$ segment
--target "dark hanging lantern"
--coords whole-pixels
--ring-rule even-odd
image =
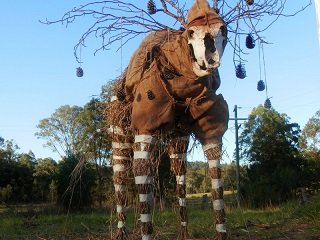
[[[254,0],[246,0],[246,4],[251,6],[252,5],[254,4]]]
[[[79,68],[76,68],[76,73],[77,77],[83,77],[83,73],[84,75],[83,70],[81,67],[77,67]]]
[[[255,46],[255,40],[254,40],[252,35],[250,34],[248,34],[246,38],[246,47],[249,49],[253,49]]]
[[[151,15],[156,13],[157,11],[156,6],[154,0],[149,0],[147,4],[147,9],[149,14],[151,14]]]
[[[265,84],[263,80],[259,80],[257,84],[257,90],[260,91],[264,91],[265,89]]]
[[[265,108],[269,109],[273,106],[271,104],[270,98],[267,98],[265,101],[264,106]]]
[[[246,76],[246,71],[244,65],[241,63],[239,63],[236,67],[236,77],[240,79],[244,79]]]

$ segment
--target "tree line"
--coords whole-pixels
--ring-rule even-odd
[[[315,192],[320,189],[320,175],[318,174],[320,169],[320,147],[319,143],[320,137],[320,111],[310,118],[302,131],[297,123],[291,123],[289,118],[286,114],[277,112],[275,109],[266,109],[262,106],[258,106],[252,110],[248,120],[244,125],[244,129],[240,137],[240,152],[243,162],[243,166],[241,186],[241,192],[246,202],[248,202],[252,205],[257,206],[263,205],[271,203],[275,204],[283,202],[295,196],[297,188],[301,188]]]
[[[113,201],[113,190],[111,161],[112,157],[110,137],[106,129],[108,125],[104,118],[104,105],[108,97],[111,83],[103,87],[100,97],[92,99],[82,107],[65,105],[60,107],[49,117],[39,121],[37,137],[45,140],[47,146],[60,155],[60,159],[44,158],[36,159],[32,151],[28,153],[18,153],[18,147],[13,140],[6,140],[0,137],[0,202],[8,204],[26,202],[47,202],[56,203],[70,209],[80,209],[96,205],[104,205]],[[252,111],[244,125],[243,130],[239,139],[241,162],[240,182],[241,186],[241,196],[245,202],[253,206],[260,206],[271,203],[278,204],[295,196],[297,188],[302,187],[311,191],[317,191],[320,187],[320,114],[320,110],[311,117],[303,129],[296,123],[291,123],[288,116],[273,109],[267,109],[262,106],[257,106]],[[204,162],[188,162],[187,193],[202,193],[211,191],[211,183],[207,175],[208,165]],[[174,200],[175,179],[170,170],[169,156],[163,155],[161,159],[156,190],[156,196]],[[225,190],[232,190],[236,189],[235,170],[235,163],[223,165]]]

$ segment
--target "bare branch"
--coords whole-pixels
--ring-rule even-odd
[[[101,38],[101,46],[94,51],[95,55],[99,50],[108,50],[116,44],[120,42],[120,48],[131,40],[139,35],[162,29],[174,28],[175,24],[179,23],[178,28],[182,27],[186,28],[186,10],[187,1],[181,0],[158,0],[162,8],[155,8],[155,12],[149,12],[147,8],[147,0],[144,7],[137,6],[131,1],[109,0],[103,1],[94,1],[74,8],[66,12],[60,19],[51,21],[52,20],[39,21],[45,24],[52,24],[61,23],[67,27],[71,24],[81,20],[85,20],[87,28],[80,37],[74,48],[74,54],[78,62],[82,62],[79,55],[82,46],[85,46],[85,41],[92,37]],[[254,0],[254,4],[248,4],[249,0],[238,0],[234,1],[222,0],[212,0],[213,5],[225,21],[228,27],[229,35],[229,42],[234,49],[234,59],[238,58],[242,62],[241,55],[243,52],[238,41],[239,37],[250,33],[258,40],[262,42],[267,43],[265,38],[261,34],[269,28],[281,17],[291,17],[303,11],[312,4],[312,0],[302,0],[300,9],[288,11],[287,8],[291,1],[283,0]],[[158,12],[164,13],[167,19],[159,17]],[[174,24],[168,25],[168,19],[175,19]]]

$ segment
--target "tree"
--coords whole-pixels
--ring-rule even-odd
[[[208,176],[208,162],[194,161],[192,162],[188,162],[186,178],[186,182],[187,192],[190,193],[203,193],[211,191],[212,187],[211,186],[211,181],[209,177]]]
[[[34,189],[33,191],[35,196],[38,195],[38,199],[42,201],[47,201],[48,199],[52,199],[55,197],[49,194],[53,192],[51,191],[53,187],[55,176],[57,172],[57,163],[51,158],[46,158],[42,159],[38,159],[36,166],[35,166],[33,171],[34,183]]]
[[[108,168],[109,163],[110,165],[111,145],[111,140],[105,126],[107,125],[104,120],[103,113],[103,105],[98,98],[92,98],[83,108],[79,114],[77,118],[78,124],[83,126],[82,131],[84,132],[78,136],[82,138],[78,141],[82,143],[83,156],[82,159],[92,162],[94,165],[97,177],[97,189],[96,193],[98,202],[101,206],[107,192],[106,185],[111,182],[111,173]]]
[[[7,203],[11,197],[12,193],[12,186],[9,184],[6,185],[8,186],[1,188],[0,186],[0,202],[4,202]]]
[[[20,154],[20,157],[19,155],[18,160],[19,164],[28,168],[33,169],[36,163],[36,161],[34,153],[31,151],[28,152],[30,153],[24,153]]]
[[[159,155],[158,158],[156,162],[154,167],[155,173],[155,197],[160,203],[160,207],[161,209],[165,208],[168,203],[172,203],[173,201],[176,197],[176,180],[171,170],[170,159],[168,153],[164,153]]]
[[[107,183],[111,182],[111,174],[108,167],[110,156],[111,142],[109,134],[107,132],[106,124],[103,117],[103,105],[98,98],[93,98],[83,107],[65,105],[59,108],[48,118],[41,120],[37,127],[41,130],[36,135],[47,140],[46,145],[59,153],[61,157],[67,160],[72,159],[74,155],[79,159],[81,159],[78,166],[85,166],[84,162],[91,162],[96,170],[97,180],[97,187],[96,192],[98,201],[101,205],[105,197],[106,187]]]
[[[315,115],[311,117],[303,128],[300,140],[300,146],[302,150],[303,155],[305,159],[305,179],[307,187],[312,190],[316,190],[320,189],[320,174],[319,176],[320,168],[320,110],[315,113]]]
[[[57,184],[58,203],[62,205],[66,210],[80,210],[87,207],[90,207],[92,203],[92,191],[95,184],[95,174],[91,164],[87,161],[79,170],[77,167],[80,159],[75,156],[69,156],[64,158],[59,162],[58,166],[57,179],[56,178]],[[74,172],[78,170],[80,172]]]
[[[19,166],[17,161],[19,156],[17,152],[19,148],[14,142],[13,140],[5,140],[2,138],[0,138],[0,184],[1,196],[2,200],[7,202],[12,201],[17,201],[21,200],[20,191],[23,183],[19,186],[18,182],[22,182],[18,180],[23,180],[23,176],[19,176],[20,171],[17,170]]]
[[[300,144],[302,148],[303,149],[307,151],[313,152],[315,153],[320,151],[320,110],[316,112],[314,116],[310,118],[305,126],[302,131]]]
[[[83,125],[77,121],[79,114],[82,110],[82,108],[78,106],[73,106],[65,105],[60,107],[48,118],[42,119],[36,127],[40,130],[36,134],[37,137],[47,140],[46,146],[50,147],[54,151],[58,153],[61,157],[66,156],[71,156],[77,154],[81,152],[83,146],[80,141],[80,139],[83,139]]]
[[[18,155],[17,151],[19,148],[19,146],[12,140],[6,140],[6,141],[2,138],[0,138],[0,160],[7,161],[15,161],[18,159]]]
[[[241,157],[246,161],[245,166],[247,173],[242,186],[242,192],[245,198],[256,206],[271,202],[278,203],[287,200],[301,183],[301,167],[302,163],[298,147],[298,140],[300,132],[300,128],[298,124],[289,122],[289,118],[285,114],[281,114],[273,109],[267,109],[262,106],[254,108],[244,126],[244,130],[239,139]]]
[[[230,163],[232,164],[224,164],[223,167],[223,176],[224,190],[229,190],[234,191],[236,188],[236,166],[234,162]],[[242,169],[243,168],[240,168],[240,173]]]

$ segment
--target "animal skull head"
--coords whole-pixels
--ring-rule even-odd
[[[219,67],[221,59],[225,46],[227,42],[227,30],[225,22],[223,20],[213,8],[211,8],[207,0],[196,0],[189,10],[188,15],[187,33],[188,43],[190,47],[191,53],[193,60],[193,70],[196,75],[200,77],[205,76],[209,74],[215,69]]]
[[[225,25],[221,23],[210,26],[194,26],[190,27],[187,31],[188,43],[190,47],[191,53],[193,60],[193,70],[197,76],[201,77],[210,74],[213,70],[218,68],[220,65],[221,58],[223,54],[227,39],[226,38],[226,32]]]

